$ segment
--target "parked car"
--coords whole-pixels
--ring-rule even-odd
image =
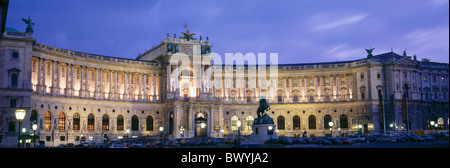
[[[382,136],[378,138],[377,138],[376,142],[383,143],[388,143],[395,142],[392,140],[396,139],[391,136],[385,135],[383,136]]]
[[[111,148],[127,148],[119,144],[114,144],[108,147]]]
[[[65,148],[73,148],[75,145],[72,143],[68,143],[63,146]]]
[[[433,137],[425,135],[424,136],[420,136],[424,139],[425,142],[429,142],[433,141]]]
[[[306,144],[306,141],[304,139],[300,138],[295,138],[294,140],[293,138],[293,143],[296,144]]]
[[[314,144],[315,143],[314,139],[310,138],[305,138],[304,140],[306,144]]]
[[[146,147],[156,147],[156,144],[153,142],[148,142],[146,145]]]
[[[320,138],[319,140],[319,144],[322,145],[331,145],[331,141],[330,141],[325,138]]]
[[[333,143],[333,145],[339,145],[343,143],[341,139],[339,138],[330,138],[331,143]]]

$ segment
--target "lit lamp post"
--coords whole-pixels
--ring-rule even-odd
[[[430,121],[430,128],[432,128],[433,132],[432,131],[433,144],[434,146],[434,130],[433,125],[434,127],[435,123],[434,121]]]
[[[17,109],[15,112],[15,116],[16,118],[19,122],[19,126],[18,141],[18,148],[20,148],[20,134],[21,128],[20,130],[22,120],[24,119],[26,112],[24,109]]]
[[[358,126],[360,130],[361,128],[361,136],[363,133],[362,125],[360,123]],[[360,135],[357,137],[359,137],[358,141],[360,142],[360,147],[362,147],[362,143]]]
[[[332,134],[332,130],[333,122],[330,122],[328,123],[330,127],[331,143],[331,148],[333,148],[333,139],[331,138],[333,138]]]
[[[438,137],[436,132],[435,135],[435,139],[438,144],[439,142],[438,141]],[[438,128],[438,124],[436,122],[435,127],[436,130]]]
[[[238,147],[240,140],[240,131],[241,121],[238,120],[236,124],[238,128],[238,138],[236,142],[236,149]]]
[[[37,127],[37,124],[33,124],[32,126],[33,132],[33,146],[34,148],[36,144],[35,141]]]
[[[183,138],[184,140],[184,131],[185,129],[182,125],[179,130],[180,130],[182,140]]]
[[[389,125],[391,129],[391,132],[393,130],[393,126],[395,125],[391,124]]]
[[[163,127],[159,127],[160,135],[160,148],[162,148],[163,138],[163,132],[164,128]]]
[[[202,134],[201,136],[202,138],[202,146],[203,148],[205,143],[203,142],[205,141],[204,138],[205,137],[204,134],[204,129],[206,126],[206,124],[205,123],[201,123],[200,125],[202,132],[201,130]]]
[[[22,143],[22,148],[24,148],[26,143],[25,138],[24,136],[21,141]],[[26,132],[26,128],[22,128],[22,133],[25,134]]]

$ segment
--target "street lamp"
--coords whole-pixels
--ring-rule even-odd
[[[24,119],[26,112],[24,109],[17,109],[15,112],[15,116],[16,118],[19,122],[19,126],[18,141],[18,148],[20,148],[20,134],[21,128],[20,130],[22,120]]]
[[[332,134],[332,130],[333,122],[330,121],[328,124],[329,124],[330,128],[331,142],[331,148],[333,148],[333,142],[332,137],[333,139]]]
[[[160,135],[160,148],[162,148],[163,138],[163,132],[164,128],[161,126],[159,127]]]
[[[181,138],[184,139],[184,131],[185,129],[182,125],[180,128]]]
[[[35,144],[35,139],[36,135],[35,134],[37,133],[35,133],[37,129],[37,124],[34,123],[32,126],[33,132],[34,130],[33,135],[33,147],[34,147],[36,143]]]
[[[204,138],[205,137],[204,133],[204,129],[206,126],[206,124],[205,123],[201,123],[200,125],[202,132],[201,130],[202,136],[201,134],[202,140],[202,142],[201,143],[203,148],[205,143],[203,142],[205,141]]]
[[[240,141],[240,131],[241,121],[238,120],[236,123],[236,124],[238,128],[238,138],[236,142],[236,146],[237,148]]]

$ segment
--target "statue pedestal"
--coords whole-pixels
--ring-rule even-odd
[[[254,143],[258,143],[262,144],[266,141],[270,139],[278,139],[278,136],[276,132],[276,125],[274,124],[255,124],[257,125],[252,125],[252,133],[250,136],[250,141]]]

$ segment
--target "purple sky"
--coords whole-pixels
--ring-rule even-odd
[[[60,48],[102,55],[135,59],[137,55],[163,41],[168,32],[172,38],[175,33],[180,37],[186,21],[191,32],[196,34],[196,38],[202,35],[205,40],[207,35],[213,46],[212,51],[224,56],[228,52],[280,53],[278,63],[304,63],[353,60],[366,57],[365,48],[374,47],[374,55],[388,52],[392,49],[400,55],[406,48],[408,55],[417,55],[418,59],[429,58],[434,62],[449,62],[449,0],[443,0],[306,0],[298,1],[232,0],[222,1],[217,0],[175,1],[166,0],[156,1],[76,0],[71,1],[51,0],[12,0],[9,4],[6,27],[11,27],[25,32],[26,25],[20,20],[29,16],[35,24],[33,37],[40,43]]]

